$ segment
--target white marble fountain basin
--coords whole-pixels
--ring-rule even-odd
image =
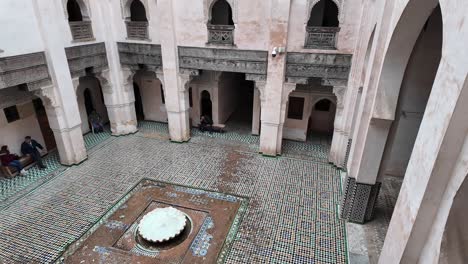
[[[162,242],[167,241],[175,237],[181,233],[185,227],[186,223],[186,217],[184,213],[177,209],[173,207],[167,207],[165,208],[158,208],[146,214],[141,220],[138,227],[138,231],[142,238],[148,241],[153,242]]]

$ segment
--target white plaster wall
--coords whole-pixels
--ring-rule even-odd
[[[435,28],[435,24],[441,17],[434,17],[428,24],[428,30],[422,32],[414,48],[413,53],[410,58],[400,90],[399,101],[396,112],[396,117],[389,134],[388,141],[386,148],[391,148],[385,151],[382,161],[384,174],[403,177],[405,173],[422,119],[424,112],[431,90],[440,60],[442,40],[440,38],[442,28]]]
[[[148,73],[144,73],[142,74],[138,74],[135,80],[139,87],[142,101],[145,118],[147,120],[162,122],[167,122],[167,113],[165,104],[162,103],[161,84],[160,80],[154,77],[154,74]]]
[[[0,51],[0,57],[17,55],[21,54],[37,52],[44,50],[44,45],[40,34],[39,25],[35,15],[34,8],[30,0],[2,0],[0,3],[0,24],[2,29],[0,36],[0,48],[3,52]]]
[[[8,145],[11,152],[21,155],[21,144],[24,140],[24,136],[30,136],[41,144],[45,148],[44,140],[38,123],[32,102],[30,102],[18,105],[17,105],[20,116],[20,120],[15,121],[11,123],[8,123],[4,114],[3,109],[0,110],[0,145]]]
[[[290,94],[290,97],[300,97],[305,99],[304,104],[303,118],[300,120],[287,118],[289,102],[286,111],[286,118],[283,130],[283,138],[298,141],[306,141],[308,132],[309,129],[318,132],[328,132],[333,131],[333,122],[335,114],[335,100],[336,100],[332,94],[317,92],[295,91]],[[314,111],[315,103],[322,99],[327,99],[332,102],[331,111],[327,112]],[[309,125],[309,119],[312,118],[311,123]]]

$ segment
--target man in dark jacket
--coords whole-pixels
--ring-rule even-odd
[[[38,150],[36,149],[38,148],[42,150],[44,149],[42,145],[40,145],[37,141],[33,140],[32,140],[30,136],[27,136],[21,146],[21,152],[25,155],[30,155],[40,168],[43,169],[47,167],[43,164],[41,156]]]

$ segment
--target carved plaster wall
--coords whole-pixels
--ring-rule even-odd
[[[83,45],[66,48],[65,49],[70,71],[72,77],[77,77],[84,76],[86,68],[92,67],[94,72],[99,72],[103,70],[108,68],[108,64],[106,50],[104,43],[97,43],[95,44]]]

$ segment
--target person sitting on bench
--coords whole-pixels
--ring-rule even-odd
[[[200,120],[200,129],[203,133],[204,132],[207,130],[211,133],[213,132],[213,123],[211,119],[207,116],[203,115]]]
[[[0,157],[1,165],[5,166],[9,166],[13,167],[17,170],[20,175],[25,175],[26,173],[20,161],[19,160],[19,156],[15,154],[11,154],[9,150],[8,151],[8,146],[5,145],[1,147],[0,153]]]
[[[32,158],[34,162],[36,162],[40,169],[44,169],[47,167],[43,164],[41,155],[37,149],[38,148],[42,150],[44,150],[43,146],[36,141],[32,140],[30,136],[26,136],[24,141],[21,146],[21,151],[23,155],[30,155]]]
[[[102,132],[104,131],[104,127],[102,121],[102,119],[98,113],[94,110],[93,110],[89,117],[90,122],[93,128],[93,131],[97,133]]]

